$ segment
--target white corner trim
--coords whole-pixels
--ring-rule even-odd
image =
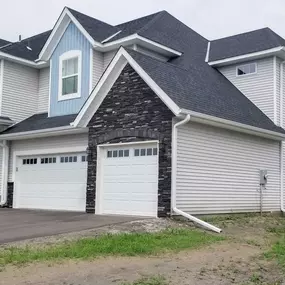
[[[3,59],[1,60],[0,61],[0,115],[2,115],[2,109],[3,93],[3,87],[4,71],[4,59]]]
[[[118,77],[120,73],[127,63],[129,63],[139,75],[165,104],[176,115],[180,114],[180,109],[173,101],[155,82],[136,62],[127,52],[124,48],[121,47],[111,62],[83,107],[82,108],[72,125],[76,127],[86,127],[86,126],[93,115],[99,107],[105,97]],[[93,103],[92,110],[88,112],[92,104]],[[96,102],[94,103],[92,102],[98,98]],[[112,80],[109,79],[112,77]]]
[[[89,79],[89,94],[90,94],[93,88],[93,71],[94,73],[93,66],[93,60],[94,62],[93,53],[93,49],[91,46],[90,51],[90,64]]]
[[[285,134],[280,133],[248,125],[225,119],[220,118],[205,114],[189,110],[183,109],[181,109],[181,114],[186,114],[184,115],[190,114],[191,116],[191,121],[214,126],[222,128],[236,131],[253,135],[261,137],[270,138],[270,139],[280,141],[285,139]]]
[[[211,42],[209,40],[207,47],[207,51],[206,55],[205,62],[208,62],[209,61],[209,57],[210,49]]]
[[[69,50],[61,55],[59,58],[59,76],[58,81],[59,79],[58,86],[58,101],[62,101],[81,97],[81,90],[82,70],[82,51],[80,50]],[[78,74],[77,72],[78,80],[77,93],[63,95],[62,92],[62,67],[63,61],[73,58],[78,58]]]
[[[277,58],[275,55],[273,58],[273,99],[274,115],[274,122],[277,126]]]
[[[50,117],[51,101],[51,91],[52,75],[52,59],[50,60],[50,64],[49,79],[49,92],[48,107],[48,117]]]
[[[212,66],[226,64],[237,61],[242,60],[248,60],[256,57],[269,55],[280,51],[284,50],[284,48],[285,47],[282,46],[278,47],[262,51],[258,52],[255,52],[243,55],[237,56],[219,60],[213,61],[209,61],[208,64]]]
[[[110,40],[120,33],[121,33],[121,30],[119,31],[105,39],[101,42],[102,44]]]

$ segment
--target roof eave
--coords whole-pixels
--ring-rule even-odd
[[[190,114],[191,116],[191,121],[193,121],[199,123],[205,124],[239,132],[253,135],[270,139],[280,141],[285,140],[285,132],[284,134],[277,132],[264,129],[248,125],[233,121],[228,120],[213,116],[193,111],[185,109],[181,109],[181,114],[185,115]]]
[[[7,134],[0,135],[0,140],[18,140],[36,138],[54,136],[58,136],[72,134],[86,133],[88,132],[88,128],[76,128],[72,126],[69,125],[67,126],[52,128],[37,130],[32,131],[22,132]]]
[[[235,63],[242,62],[250,60],[253,60],[270,56],[277,56],[285,60],[285,47],[283,46],[273,48],[257,52],[250,53],[233,57],[217,60],[209,60],[208,64],[212,66],[216,66],[216,67],[233,64]]]
[[[176,50],[156,42],[139,35],[135,33],[129,36],[113,41],[102,44],[97,45],[95,44],[94,48],[99,51],[103,52],[107,52],[118,48],[122,46],[126,47],[134,44],[138,44],[143,47],[147,48],[169,57],[174,56],[181,56],[182,52]]]

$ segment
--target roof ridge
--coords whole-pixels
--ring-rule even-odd
[[[36,37],[52,31],[52,29],[51,29],[49,30],[48,30],[44,32],[37,34],[27,38],[22,39],[20,42],[19,41],[13,42],[12,43],[12,44],[16,43],[21,43],[23,41],[29,40],[35,38]]]
[[[116,27],[130,23],[137,20],[142,20],[140,19],[146,18],[152,16],[153,16],[162,12],[166,12],[163,10],[161,11],[160,11],[147,15],[140,17],[124,22],[118,24],[113,27]]]
[[[154,23],[164,14],[167,12],[164,10],[161,11],[157,12],[155,16],[144,26],[137,31],[137,35],[138,34],[141,32],[145,31],[147,29]]]

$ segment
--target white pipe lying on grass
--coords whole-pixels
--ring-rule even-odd
[[[206,228],[215,232],[220,233],[222,230],[208,223],[193,216],[178,209],[176,203],[176,189],[177,167],[177,128],[180,126],[185,124],[190,121],[191,118],[189,114],[185,117],[185,119],[173,125],[172,136],[172,178],[171,197],[172,211],[179,215],[180,215]]]

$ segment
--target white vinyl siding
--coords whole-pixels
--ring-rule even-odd
[[[113,50],[115,51],[111,51],[104,53],[104,70],[106,69],[113,58],[117,52],[117,50]]]
[[[54,137],[50,137],[34,139],[22,140],[16,141],[12,141],[9,159],[9,174],[8,181],[13,183],[13,159],[15,151],[30,151],[34,150],[36,151],[48,149],[54,149],[56,152],[56,149],[66,147],[66,148],[75,147],[80,147],[82,146],[87,148],[88,144],[88,134],[78,134],[76,135],[60,136]]]
[[[221,67],[220,66],[219,71],[230,81],[246,96],[258,107],[272,120],[274,120],[274,71],[273,73],[274,66],[273,57],[262,59],[251,61],[257,64],[257,73],[243,76],[236,76],[236,67],[240,64],[237,64]]]
[[[93,50],[93,66],[92,71],[93,69],[92,80],[92,89],[94,88],[102,75],[104,70],[104,58],[103,53],[99,52],[95,50]]]
[[[41,113],[48,112],[49,96],[49,85],[50,71],[49,67],[47,68],[40,69],[39,74],[39,81],[38,100],[38,113]]]
[[[14,121],[18,122],[36,113],[38,106],[38,70],[33,68],[27,67],[13,62],[5,61],[4,68],[3,87],[2,102],[2,106],[1,115],[10,117]]]
[[[178,129],[178,152],[177,175],[177,207],[183,211],[193,214],[207,214],[241,212],[255,212],[260,210],[259,177],[259,169],[268,169],[268,183],[264,192],[264,211],[280,211],[280,179],[279,142],[208,126],[194,123],[191,123]]]

